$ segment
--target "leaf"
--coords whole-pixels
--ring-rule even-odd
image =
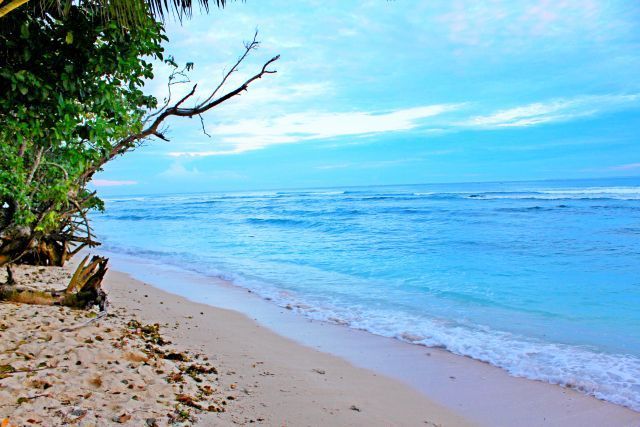
[[[68,31],[65,40],[65,42],[70,45],[71,44],[72,44],[74,39],[73,34],[71,31]]]
[[[16,369],[12,366],[9,364],[5,364],[7,365],[0,365],[0,373],[12,373],[16,372]]]
[[[26,22],[21,26],[20,30],[20,34],[21,38],[26,39],[30,38],[29,37],[29,33],[28,22]]]
[[[125,423],[131,419],[132,418],[131,415],[125,413],[125,414],[120,415],[117,419],[117,422],[120,423]]]

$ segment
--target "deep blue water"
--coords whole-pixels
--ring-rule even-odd
[[[574,181],[424,185],[122,197],[106,200],[107,213],[94,215],[94,224],[106,250],[152,258],[230,280],[309,317],[330,321],[419,344],[438,346],[500,366],[512,374],[562,384],[640,410],[640,178],[600,181]]]

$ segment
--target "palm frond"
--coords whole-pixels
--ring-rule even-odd
[[[180,21],[184,15],[188,18],[192,16],[194,4],[193,0],[145,0],[151,13],[156,17],[164,20],[166,14],[170,12],[177,16]],[[209,0],[197,0],[198,6],[207,13],[209,12]],[[228,0],[213,0],[210,2],[215,4],[218,8],[223,8],[226,4]]]
[[[180,21],[184,18],[190,18],[193,13],[194,6],[198,6],[200,10],[208,14],[211,4],[223,9],[230,0],[107,0],[0,0],[0,18],[23,4],[31,5],[33,10],[41,13],[54,10],[63,15],[68,12],[72,5],[79,4],[100,9],[106,18],[114,19],[123,24],[135,24],[150,15],[162,21],[171,16]]]

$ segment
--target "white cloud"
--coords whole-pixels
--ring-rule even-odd
[[[190,169],[186,167],[180,162],[173,162],[167,169],[158,175],[169,178],[186,178],[197,177],[201,175],[201,172],[195,167]]]
[[[454,45],[471,46],[475,48],[503,46],[516,49],[534,38],[543,38],[548,40],[565,38],[570,36],[586,40],[600,40],[604,37],[611,37],[613,32],[607,25],[610,20],[611,7],[604,3],[591,0],[564,0],[560,1],[532,0],[525,2],[516,2],[508,0],[494,0],[487,2],[479,2],[472,0],[459,0],[448,4],[444,12],[437,17],[435,28],[445,35]],[[413,19],[418,20],[424,14],[416,13]]]
[[[344,169],[352,167],[353,163],[339,163],[337,164],[329,164],[316,166],[314,169],[321,170],[327,170]]]
[[[369,161],[354,163],[345,163],[321,165],[315,167],[315,169],[320,170],[351,169],[368,169],[372,168],[374,169],[397,166],[409,163],[417,162],[424,159],[421,157],[416,157],[414,158],[406,158],[390,160]]]
[[[629,164],[625,164],[611,167],[610,169],[613,170],[629,170],[640,169],[640,163],[631,163]]]
[[[233,98],[215,111],[216,117],[221,118],[230,118],[253,116],[258,112],[267,111],[272,114],[276,111],[280,111],[296,109],[297,105],[303,105],[314,99],[332,96],[335,91],[331,82],[317,82],[282,84],[282,82],[275,83],[270,80],[253,86],[246,92],[237,97]]]
[[[202,157],[238,154],[261,149],[274,145],[295,143],[312,140],[325,140],[341,137],[357,138],[388,133],[415,130],[423,134],[439,134],[467,129],[497,129],[535,126],[548,123],[565,122],[599,114],[640,106],[640,94],[621,95],[592,95],[538,102],[492,112],[488,114],[474,114],[460,120],[459,115],[464,109],[472,107],[469,103],[434,104],[385,112],[364,111],[342,112],[317,112],[285,113],[271,112],[271,116],[236,120],[231,119],[239,116],[236,111],[229,115],[229,119],[218,124],[207,132],[216,139],[216,150],[190,150],[170,152],[171,157]],[[311,84],[293,90],[299,92],[293,98],[303,98],[328,90],[324,84]],[[266,90],[256,98],[264,105],[269,105],[269,101],[280,97],[279,90]],[[459,118],[445,117],[433,118],[448,113],[457,113]]]
[[[129,180],[113,180],[99,179],[95,179],[90,182],[96,187],[107,187],[120,186],[135,185],[139,183],[137,181]]]
[[[456,150],[450,149],[444,149],[442,150],[436,150],[418,153],[420,154],[415,157],[384,160],[374,160],[359,162],[347,162],[331,164],[321,164],[313,168],[317,170],[327,170],[344,169],[348,168],[353,169],[361,169],[378,168],[391,167],[411,163],[423,161],[430,157],[450,154],[456,152]]]
[[[221,180],[225,179],[230,180],[243,180],[247,178],[246,176],[235,171],[226,170],[206,171],[201,171],[196,167],[188,167],[181,163],[182,160],[177,159],[165,170],[157,175],[160,177],[173,180],[177,179],[184,180],[192,180],[194,179],[199,181],[206,180]]]
[[[640,93],[630,95],[613,95],[583,96],[570,99],[559,99],[546,102],[540,102],[498,111],[492,114],[475,116],[465,121],[458,123],[459,126],[468,127],[491,128],[522,127],[532,126],[546,123],[567,121],[600,113],[627,107],[640,101]]]
[[[234,154],[260,149],[271,145],[293,143],[306,140],[327,139],[348,136],[360,136],[411,130],[420,126],[423,120],[460,109],[463,104],[437,104],[404,109],[383,113],[358,111],[352,112],[311,112],[287,114],[271,118],[247,119],[218,125],[210,133],[219,137],[224,149],[208,151],[184,152],[173,152],[169,154],[174,157],[191,156],[195,157]]]

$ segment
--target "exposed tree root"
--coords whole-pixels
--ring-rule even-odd
[[[16,286],[8,282],[0,288],[0,300],[30,304],[51,305],[60,305],[75,308],[88,308],[98,305],[101,312],[106,312],[107,304],[107,297],[101,285],[107,270],[108,259],[94,255],[87,264],[88,254],[78,266],[65,290],[39,290],[31,288]]]

